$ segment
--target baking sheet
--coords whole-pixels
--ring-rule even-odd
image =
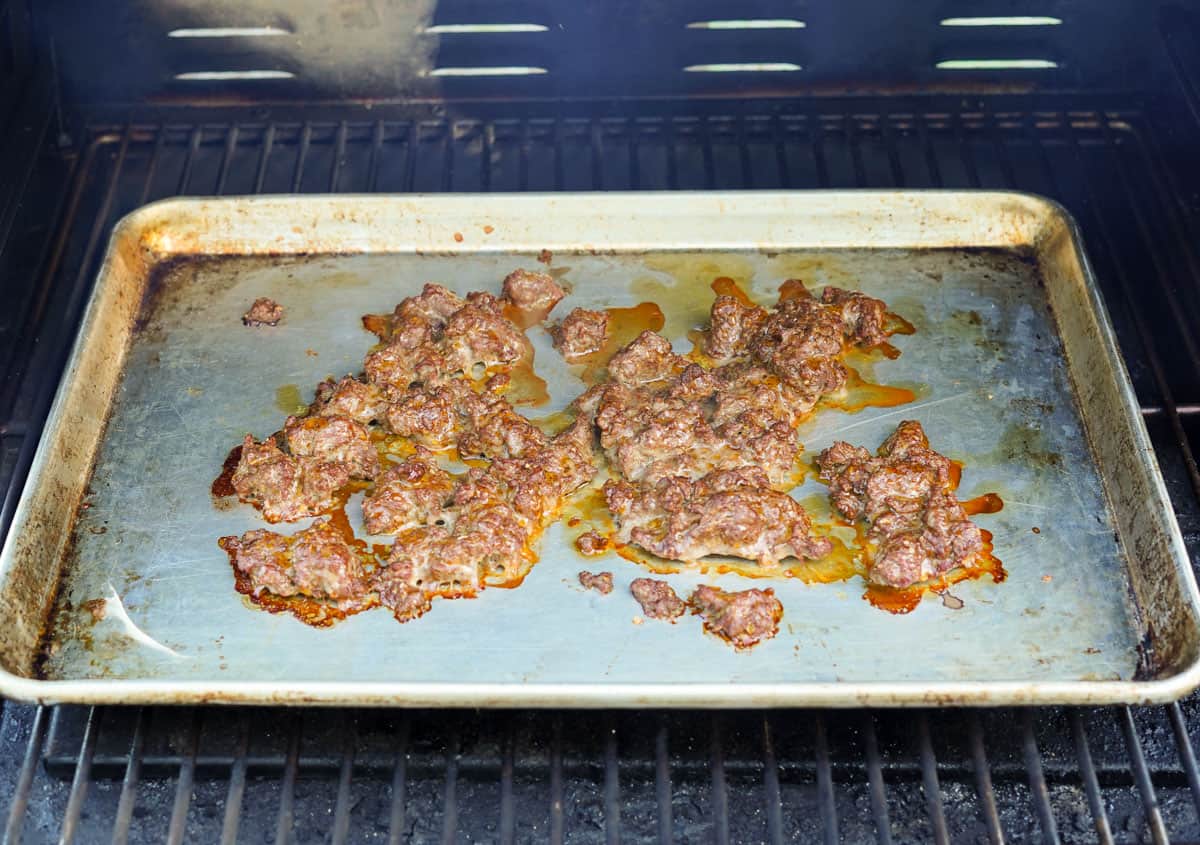
[[[1110,333],[1068,222],[1054,205],[1018,194],[773,194],[662,196],[544,197],[540,221],[532,197],[329,198],[174,201],[145,209],[119,227],[13,535],[3,553],[1,596],[28,610],[23,575],[54,579],[55,565],[32,558],[22,539],[53,545],[53,519],[71,534],[46,639],[12,636],[3,649],[5,694],[75,700],[280,701],[376,704],[691,705],[989,703],[1024,701],[1132,701],[1177,697],[1196,684],[1196,588]],[[932,596],[909,615],[893,616],[863,602],[861,579],[825,585],[688,574],[667,577],[682,595],[699,583],[773,587],[786,609],[779,636],[745,653],[702,633],[699,618],[641,623],[627,583],[647,570],[620,557],[582,558],[570,542],[586,528],[554,524],[543,537],[540,561],[519,590],[488,589],[475,600],[437,601],[428,616],[402,626],[378,609],[322,631],[245,606],[216,538],[264,525],[249,506],[216,509],[207,490],[229,449],[248,431],[262,438],[324,378],[357,371],[373,340],[358,321],[437,281],[457,291],[493,290],[515,266],[535,267],[542,248],[573,292],[557,309],[660,303],[668,318],[664,333],[685,350],[687,329],[705,323],[713,278],[728,275],[768,305],[784,278],[856,288],[883,299],[918,328],[916,335],[893,338],[901,358],[876,362],[868,376],[918,393],[907,407],[818,412],[799,432],[811,455],[840,438],[873,448],[904,418],[922,421],[935,448],[965,464],[959,497],[999,492],[1006,508],[975,520],[992,533],[1009,579],[963,582],[950,590],[964,605],[953,610]],[[45,505],[60,430],[85,454],[89,435],[98,443],[94,475],[72,504],[70,483]],[[535,327],[536,366],[551,388],[551,403],[526,413],[544,417],[584,389]],[[280,327],[249,330],[238,317],[257,296],[271,296],[289,309]],[[616,588],[609,597],[582,590],[575,578],[581,568],[612,570]],[[809,505],[825,488],[811,478],[793,494]],[[100,330],[113,348],[108,356],[88,336]],[[112,389],[85,373],[88,364],[112,379]],[[101,439],[98,413],[113,410]]]

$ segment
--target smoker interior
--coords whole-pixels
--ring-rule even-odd
[[[144,202],[172,196],[268,193],[876,187],[1013,188],[1061,201],[1079,220],[1190,553],[1200,548],[1200,475],[1192,452],[1200,434],[1200,168],[1200,18],[1193,7],[1131,3],[751,3],[723,9],[717,4],[466,4],[278,4],[284,11],[186,2],[70,5],[11,1],[0,6],[0,445],[3,523],[7,528],[112,223]],[[0,799],[8,809],[5,841],[540,841],[1154,842],[1200,840],[1200,716],[1195,695],[1171,706],[986,710],[697,712],[409,711],[39,707],[5,701],[0,729]],[[286,49],[248,49],[234,38],[169,38],[167,31],[231,23],[284,30]],[[544,21],[536,31],[414,36],[422,27]],[[938,26],[953,15],[1051,17],[1062,25]],[[739,17],[776,21],[777,30],[699,30],[686,23]],[[945,66],[946,61],[1038,59],[1034,66]],[[727,72],[680,70],[702,63],[744,65]],[[537,67],[525,76],[495,75],[495,67]],[[240,78],[188,77],[226,68]]]

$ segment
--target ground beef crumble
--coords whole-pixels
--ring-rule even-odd
[[[603,572],[595,574],[585,570],[578,573],[578,578],[581,585],[587,589],[593,590],[606,595],[612,592],[613,586],[613,577],[611,572]]]
[[[274,326],[284,317],[284,307],[270,298],[262,297],[256,299],[250,308],[242,317],[243,324],[247,326]]]
[[[631,592],[640,605],[645,616],[649,618],[671,621],[683,614],[686,608],[685,604],[666,581],[648,578],[633,579],[630,586]]]
[[[783,614],[783,608],[772,589],[751,589],[735,592],[727,592],[716,587],[702,585],[690,596],[689,603],[694,613],[702,617],[705,630],[718,636],[739,650],[750,648],[765,639],[770,639],[778,633],[778,626]]]
[[[865,449],[838,440],[816,459],[821,478],[830,484],[830,498],[837,511],[850,520],[865,520],[870,526],[868,537],[877,548],[869,563],[869,577],[873,582],[894,587],[906,587],[928,580],[969,562],[984,546],[979,528],[971,521],[954,495],[954,475],[950,460],[932,450],[920,422],[904,420],[884,442],[874,457]]]

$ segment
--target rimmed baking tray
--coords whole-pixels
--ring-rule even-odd
[[[1178,698],[1200,683],[1195,580],[1113,334],[1073,223],[1058,205],[1014,192],[827,192],[279,197],[174,200],[143,207],[117,225],[0,561],[2,695],[40,701],[490,706],[674,706],[877,705],[1152,702]],[[903,355],[873,365],[874,380],[911,387],[918,398],[906,407],[819,412],[800,432],[810,454],[842,438],[874,448],[901,419],[920,419],[937,448],[965,465],[960,496],[999,492],[1006,508],[976,519],[992,533],[1009,578],[958,584],[959,609],[929,598],[907,616],[883,613],[862,600],[863,583],[772,582],[786,610],[779,636],[745,653],[702,633],[698,618],[640,624],[626,585],[646,571],[621,557],[585,560],[572,549],[572,530],[558,523],[543,538],[540,561],[519,590],[489,589],[473,601],[438,601],[428,616],[403,626],[376,610],[322,631],[245,606],[216,538],[261,525],[250,507],[216,508],[208,489],[227,452],[247,431],[263,437],[325,376],[357,372],[372,340],[359,325],[360,314],[385,311],[429,281],[494,292],[509,269],[538,266],[539,255],[573,290],[560,308],[660,303],[674,342],[705,320],[714,276],[729,276],[766,303],[787,277],[857,288],[885,299],[918,330],[895,341]],[[555,411],[582,389],[539,328],[530,332],[553,399],[537,415]],[[279,327],[248,330],[238,317],[257,296],[273,296],[289,309]],[[617,587],[610,597],[581,590],[574,576],[584,568],[613,570]],[[669,577],[681,593],[700,582],[748,586],[738,575]],[[811,479],[795,495],[812,502],[824,489]]]

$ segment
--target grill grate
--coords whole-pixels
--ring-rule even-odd
[[[653,839],[751,841],[1183,841],[1200,839],[1200,777],[1193,744],[1200,730],[1196,698],[1169,707],[905,712],[630,713],[309,711],[5,706],[0,737],[0,801],[8,801],[7,841],[170,841],[636,841]],[[82,152],[43,150],[13,224],[17,236],[0,256],[2,277],[27,280],[0,321],[0,410],[6,526],[108,231],[118,216],[149,200],[185,193],[876,187],[993,187],[1036,191],[1063,201],[1081,222],[1190,551],[1200,542],[1200,475],[1192,452],[1200,426],[1200,349],[1192,329],[1200,315],[1193,184],[1174,156],[1188,147],[1178,125],[1167,133],[1140,104],[1014,97],[946,101],[929,99],[687,104],[685,113],[659,102],[598,107],[476,106],[460,119],[430,107],[388,107],[378,120],[286,119],[273,122],[215,112],[203,122],[179,123],[180,112],[163,110],[160,122],[129,125],[97,118],[83,129]]]

